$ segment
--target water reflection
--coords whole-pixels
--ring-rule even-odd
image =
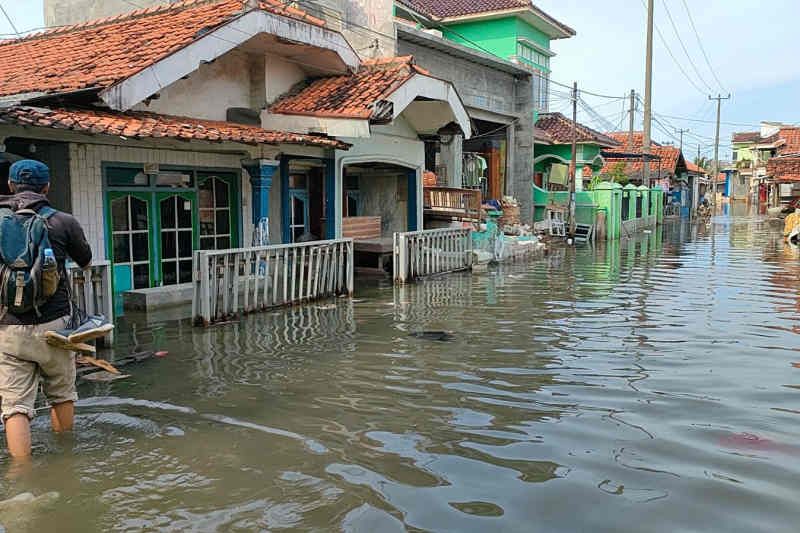
[[[792,530],[800,515],[796,507],[799,373],[798,332],[800,262],[782,240],[779,228],[732,205],[732,216],[718,215],[709,223],[670,222],[658,231],[621,242],[555,249],[539,262],[503,266],[481,275],[454,275],[396,288],[382,283],[359,286],[356,300],[340,299],[247,317],[203,331],[175,319],[127,317],[118,334],[117,357],[139,350],[166,349],[170,356],[136,365],[129,381],[83,387],[76,436],[65,440],[50,435],[44,415],[34,421],[38,474],[4,487],[3,495],[60,493],[44,506],[20,507],[16,514],[28,530],[45,530],[56,522],[66,530],[253,530],[276,529],[370,531],[561,531]],[[453,336],[442,343],[410,332],[447,331]],[[13,520],[0,508],[0,524]]]

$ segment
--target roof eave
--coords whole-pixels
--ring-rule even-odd
[[[526,19],[530,24],[544,32],[551,39],[562,39],[572,37],[576,35],[575,30],[564,24],[557,21],[542,11],[531,8],[516,8],[482,12],[450,17],[444,17],[437,20],[442,23],[457,23],[485,19],[491,19],[512,16],[520,16]]]
[[[251,9],[215,28],[189,44],[137,72],[103,89],[98,96],[112,109],[126,111],[168,86],[195,71],[200,63],[212,61],[234,49],[259,34],[269,34],[284,39],[332,51],[340,58],[345,70],[355,71],[361,63],[358,55],[341,33],[300,20],[259,9]]]

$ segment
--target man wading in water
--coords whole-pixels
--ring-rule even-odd
[[[50,184],[49,168],[38,161],[24,160],[12,164],[9,173],[10,196],[0,196],[0,396],[2,400],[2,415],[9,452],[13,458],[28,458],[31,453],[30,420],[34,417],[36,396],[40,382],[51,405],[51,423],[54,431],[63,432],[73,429],[74,402],[77,398],[75,353],[47,344],[44,337],[45,332],[67,328],[74,316],[64,262],[69,256],[80,268],[88,268],[93,255],[81,227],[74,216],[54,210],[46,198]]]

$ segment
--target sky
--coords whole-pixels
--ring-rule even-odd
[[[654,140],[678,143],[677,129],[690,129],[684,136],[685,153],[695,157],[698,143],[705,157],[713,155],[715,104],[707,99],[710,94],[731,94],[732,100],[723,102],[720,158],[730,158],[731,132],[755,130],[761,120],[800,123],[800,106],[796,105],[800,88],[800,62],[793,60],[788,51],[795,50],[797,41],[795,23],[780,24],[780,20],[793,21],[800,19],[800,3],[796,0],[771,0],[768,10],[751,0],[655,0],[653,108],[661,124],[654,124]],[[571,85],[575,80],[584,91],[623,97],[632,89],[644,94],[645,40],[646,13],[643,0],[533,0],[537,6],[577,31],[577,36],[553,42],[556,54],[551,63],[553,81]],[[609,124],[626,129],[628,123],[624,113],[625,101],[582,94],[582,98],[595,114],[581,108],[578,120],[604,131]],[[42,0],[0,0],[19,32],[43,26]],[[567,89],[554,85],[552,110],[570,112]],[[0,13],[0,34],[9,34],[13,31],[8,21]],[[696,35],[687,14],[687,6],[697,31]],[[641,128],[641,109],[640,105],[637,128]]]

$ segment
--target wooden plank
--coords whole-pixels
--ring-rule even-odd
[[[240,255],[238,252],[234,257],[234,267],[232,279],[233,283],[232,291],[233,291],[232,298],[233,296],[232,309],[233,314],[238,314],[239,310],[239,287]]]
[[[269,299],[269,289],[271,285],[270,280],[270,270],[271,264],[268,252],[265,252],[264,257],[264,281],[262,301],[263,307],[267,308],[271,307],[271,303]]]

